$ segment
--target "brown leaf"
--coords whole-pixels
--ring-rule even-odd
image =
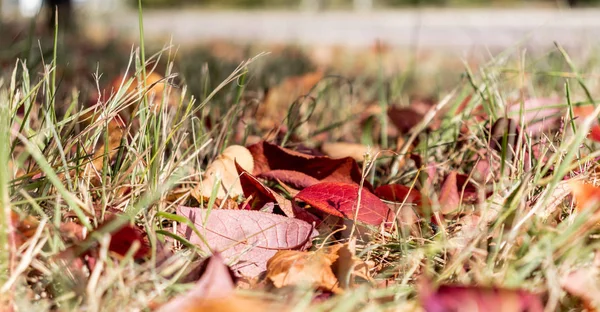
[[[335,159],[349,157],[359,162],[363,162],[366,154],[369,153],[372,158],[379,152],[379,149],[375,147],[371,147],[361,144],[356,143],[338,142],[327,142],[322,144],[321,149],[323,153],[330,157]]]
[[[290,77],[284,80],[281,84],[270,89],[267,94],[263,105],[260,105],[257,114],[257,120],[259,120],[259,126],[263,129],[271,129],[279,125],[284,118],[289,106],[299,97],[305,95],[322,79],[324,75],[323,71],[318,71],[300,76]]]
[[[292,182],[299,183],[305,185],[318,181],[323,182],[330,182],[351,183],[360,184],[362,179],[362,173],[355,160],[349,157],[338,159],[332,159],[328,157],[320,156],[315,156],[299,153],[264,141],[248,147],[255,160],[254,175],[261,177],[267,177],[281,180],[282,182],[294,185]],[[374,188],[366,180],[363,185],[370,191]],[[291,173],[290,171],[302,173],[303,175]],[[309,176],[317,180],[315,180],[305,177]],[[284,171],[274,171],[276,170],[286,170]]]
[[[291,251],[278,251],[267,263],[267,272],[266,277],[272,282],[275,287],[280,288],[292,285],[307,285],[312,287],[337,293],[341,293],[342,289],[338,285],[338,281],[331,268],[333,262],[337,259],[337,255],[327,254],[321,251],[313,252]]]
[[[416,111],[412,108],[398,108],[393,106],[388,109],[388,117],[394,126],[402,133],[407,133],[415,126],[424,119],[424,114],[420,113]]]
[[[375,194],[379,197],[385,200],[402,203],[402,202],[409,203],[413,203],[417,205],[417,206],[421,205],[421,193],[417,190],[403,185],[397,184],[381,185],[375,189]]]
[[[337,244],[324,249],[309,252],[295,251],[281,251],[268,261],[266,278],[270,280],[275,287],[280,288],[288,286],[308,285],[314,288],[330,291],[334,293],[341,293],[344,289],[348,289],[355,286],[357,278],[367,281],[371,281],[369,274],[369,268],[367,264],[355,256],[355,240],[345,244]]]
[[[369,265],[356,256],[356,238],[352,238],[348,243],[335,245],[329,248],[329,253],[336,253],[338,257],[332,265],[332,269],[339,281],[340,287],[344,289],[352,288],[356,286],[356,280],[360,279],[368,282],[372,282],[369,272],[370,268]]]
[[[190,219],[201,233],[202,239],[190,228],[182,223],[177,229],[178,234],[184,237],[207,252],[220,252],[227,261],[237,261],[233,267],[246,277],[256,277],[266,269],[266,262],[279,250],[291,249],[302,250],[310,247],[312,238],[318,234],[311,225],[303,221],[282,216],[258,211],[238,210],[212,210],[208,214],[208,210],[179,206],[176,213]]]

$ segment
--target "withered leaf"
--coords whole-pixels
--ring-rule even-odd
[[[203,179],[194,192],[197,200],[201,201],[201,197],[210,199],[215,183],[219,183],[216,197],[223,200],[229,193],[229,197],[234,198],[244,193],[243,192],[236,167],[236,162],[245,170],[251,170],[254,166],[254,161],[252,156],[249,151],[245,147],[237,145],[233,145],[228,147],[212,162],[207,166]]]

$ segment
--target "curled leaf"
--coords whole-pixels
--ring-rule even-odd
[[[210,198],[214,187],[218,187],[216,198],[221,199],[225,198],[229,193],[229,197],[234,198],[244,193],[240,182],[236,165],[236,160],[243,170],[251,170],[254,166],[254,160],[249,150],[242,146],[234,145],[226,148],[214,161],[210,163],[206,169],[203,180],[194,192],[199,202],[201,197],[206,198]]]

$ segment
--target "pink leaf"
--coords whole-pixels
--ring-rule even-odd
[[[207,252],[220,252],[226,261],[236,261],[232,268],[239,271],[243,276],[254,277],[266,270],[266,262],[279,250],[291,249],[302,250],[311,247],[311,239],[318,234],[312,225],[300,220],[258,211],[238,210],[214,210],[210,211],[203,209],[179,206],[176,213],[190,219],[203,237],[201,238],[189,227],[184,224],[180,225],[177,230],[178,234],[184,237]]]

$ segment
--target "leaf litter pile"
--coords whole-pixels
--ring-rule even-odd
[[[82,100],[75,89],[69,95],[58,98],[57,69],[49,63],[35,76],[21,59],[0,81],[0,163],[9,164],[0,169],[2,220],[2,306],[9,310],[170,311],[361,311],[511,311],[598,310],[600,306],[600,227],[600,187],[597,180],[600,132],[592,85],[595,76],[578,72],[563,48],[557,48],[564,57],[560,74],[552,80],[535,78],[536,64],[510,72],[510,59],[491,59],[476,75],[468,68],[456,85],[430,100],[397,96],[397,81],[341,79],[333,67],[283,79],[261,94],[247,90],[245,82],[252,80],[252,64],[269,55],[244,60],[226,79],[205,95],[191,95],[185,85],[176,81],[171,62],[162,75],[155,66],[170,49],[147,58],[141,50],[133,51],[127,73],[106,84],[99,83],[95,96]]]

